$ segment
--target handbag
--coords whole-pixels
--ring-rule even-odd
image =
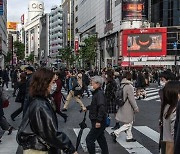
[[[75,86],[74,95],[75,96],[82,95],[83,91],[82,87],[79,85],[76,87]]]
[[[111,122],[111,117],[110,119],[109,113],[106,118],[106,127],[109,127]]]
[[[166,141],[161,141],[161,154],[174,154],[174,142]]]
[[[41,151],[37,150],[29,149],[27,150],[23,150],[23,154],[48,154],[48,151]]]
[[[9,105],[10,104],[8,99],[6,100],[4,100],[3,103],[3,108],[7,108]]]

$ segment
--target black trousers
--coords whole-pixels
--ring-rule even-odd
[[[19,108],[11,114],[11,116],[13,119],[17,117],[23,110],[23,103],[21,103],[21,107]]]
[[[0,119],[0,127],[4,130],[9,130],[10,126],[5,117],[3,116],[1,116]]]
[[[88,86],[86,85],[84,85],[83,90],[86,91],[86,92],[89,98],[90,95],[88,90]]]
[[[99,144],[102,151],[102,154],[109,154],[108,147],[105,136],[104,135],[104,131],[106,127],[105,128],[105,124],[104,124],[99,128],[95,128],[95,126],[96,122],[92,122],[92,127],[88,135],[87,136],[86,141],[87,147],[89,154],[95,154],[95,143],[96,139],[98,143]]]

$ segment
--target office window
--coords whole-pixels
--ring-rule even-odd
[[[122,0],[116,0],[115,3],[115,7],[119,5],[121,1]]]
[[[105,6],[105,18],[106,22],[108,22],[112,20],[112,0],[106,0],[105,3],[106,1]]]
[[[75,8],[76,13],[78,10],[78,4]]]
[[[76,24],[78,21],[78,17],[76,17],[75,20]]]

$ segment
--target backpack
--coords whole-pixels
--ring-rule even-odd
[[[123,90],[126,85],[130,85],[128,84],[124,84],[122,87],[119,83],[119,86],[117,83],[117,89],[115,93],[115,103],[118,107],[122,107],[125,103],[127,101],[128,97],[124,100],[123,94]]]

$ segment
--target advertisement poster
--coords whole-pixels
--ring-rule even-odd
[[[146,7],[145,2],[145,0],[123,0],[122,5],[122,20],[139,20],[146,19],[145,10],[146,10],[145,5]]]
[[[162,51],[162,34],[137,34],[133,35],[128,35],[128,51],[132,51],[136,52],[141,51]]]
[[[133,57],[146,56],[152,57],[159,56],[166,56],[167,54],[167,28],[149,28],[147,29],[131,29],[123,30],[122,35],[122,56],[129,56]]]

